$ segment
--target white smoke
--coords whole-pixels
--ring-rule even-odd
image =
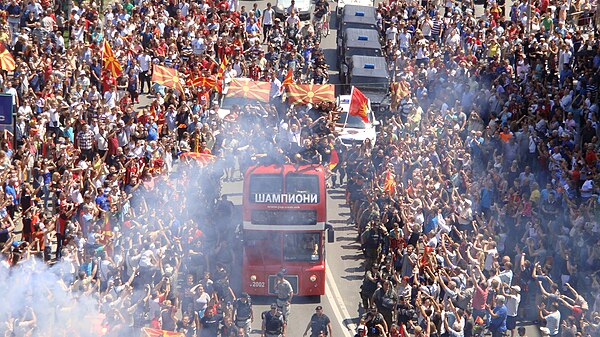
[[[4,336],[81,336],[85,337],[99,336],[103,317],[98,309],[97,290],[84,293],[79,293],[72,291],[62,278],[61,271],[71,267],[59,264],[51,267],[34,258],[30,258],[22,261],[13,268],[0,267],[0,288],[3,292],[3,298],[0,304],[0,328]]]

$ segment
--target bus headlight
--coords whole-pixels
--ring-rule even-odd
[[[251,275],[250,278],[251,281],[256,281],[257,277],[256,275]]]
[[[309,279],[311,282],[315,282],[317,280],[317,276],[315,275],[311,275],[309,278]]]

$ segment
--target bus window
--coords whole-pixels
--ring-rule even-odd
[[[266,232],[258,231],[255,232],[250,231],[246,232],[245,231],[244,242],[247,250],[254,253],[264,252],[273,257],[280,258],[281,254],[280,233],[274,232],[264,231]]]
[[[314,194],[319,195],[319,180],[317,175],[311,174],[302,174],[304,175],[296,174],[288,174],[286,177],[286,194]]]
[[[313,210],[253,210],[251,214],[251,223],[258,225],[316,225],[317,221],[317,212]]]
[[[285,261],[321,261],[321,250],[320,233],[288,233],[284,234],[283,243],[283,253]]]
[[[274,174],[254,174],[250,176],[250,194],[259,194],[268,193],[281,194],[283,191],[282,175]]]

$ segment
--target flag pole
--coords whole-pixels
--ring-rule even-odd
[[[348,111],[346,114],[346,117],[344,121],[343,126],[345,129],[347,122],[348,118],[350,114],[350,106],[352,102],[352,95],[354,90],[354,86],[351,87],[350,99]]]

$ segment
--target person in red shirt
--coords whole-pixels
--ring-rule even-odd
[[[587,150],[585,156],[585,161],[587,165],[594,165],[598,158],[594,150],[594,147],[591,143],[589,146],[588,144]]]
[[[226,0],[222,0],[218,3],[217,7],[218,7],[220,11],[225,12],[227,12],[229,9],[229,4]]]
[[[117,84],[116,79],[109,70],[105,70],[102,76],[101,83],[102,88],[102,92],[103,94],[108,91],[113,87],[111,86],[116,86]]]
[[[200,145],[199,153],[206,154],[212,154],[211,150],[207,147],[207,143],[206,141],[202,141]]]
[[[508,142],[513,135],[511,131],[509,130],[507,126],[504,126],[503,129],[504,130],[500,132],[500,137],[503,142]]]
[[[248,77],[254,81],[258,81],[259,78],[261,74],[261,70],[259,66],[257,65],[255,60],[252,60],[252,62],[250,66],[248,68]]]

